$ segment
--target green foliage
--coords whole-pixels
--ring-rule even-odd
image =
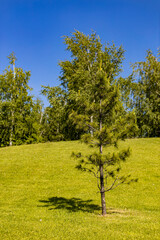
[[[120,176],[118,175],[120,170],[120,161],[124,161],[129,155],[129,150],[124,150],[120,153],[114,154],[110,156],[103,153],[103,147],[110,146],[118,147],[118,139],[124,139],[133,134],[135,134],[136,126],[136,121],[134,113],[127,113],[124,109],[117,78],[121,70],[121,66],[123,58],[124,50],[120,47],[116,47],[114,44],[105,46],[102,45],[99,37],[93,32],[91,36],[87,36],[77,31],[72,34],[72,37],[65,37],[65,42],[67,45],[67,50],[71,51],[72,60],[59,63],[61,64],[62,74],[60,78],[62,85],[66,91],[67,95],[67,103],[70,107],[70,112],[69,116],[78,129],[84,132],[82,139],[85,143],[97,148],[98,146],[98,152],[82,158],[77,166],[78,169],[91,172],[95,175],[98,180],[98,186],[101,194],[102,202],[102,214],[106,215],[105,198],[104,193],[114,188],[120,184],[128,181],[128,177]],[[114,181],[108,188],[108,177],[113,177]],[[115,168],[110,170],[108,168],[111,164]],[[104,180],[106,180],[106,184],[105,186]]]
[[[132,65],[133,72],[126,82],[125,87],[128,86],[128,92],[131,96],[130,107],[135,109],[137,120],[138,125],[140,130],[139,132],[139,136],[157,137],[160,136],[160,65],[159,56],[160,52],[158,52],[158,57],[154,56],[151,51],[147,51],[146,60],[142,62],[138,62]]]
[[[136,182],[138,181],[137,177],[136,179],[131,178],[130,174],[125,175],[121,175],[120,173],[122,169],[121,166],[121,162],[125,162],[126,160],[130,155],[130,150],[129,148],[125,150],[121,150],[120,152],[115,152],[111,153],[109,152],[106,154],[102,154],[95,152],[91,154],[83,157],[81,153],[72,153],[72,157],[76,158],[74,159],[79,159],[79,164],[77,164],[76,168],[84,172],[88,172],[93,174],[97,179],[97,183],[100,193],[101,191],[101,187],[99,184],[99,174],[100,168],[99,170],[100,165],[103,165],[103,171],[105,183],[105,187],[104,191],[107,192],[117,187],[121,184],[124,183],[129,184],[132,182]]]
[[[19,145],[25,143],[30,143],[37,142],[41,139],[40,134],[40,127],[39,123],[40,119],[40,115],[42,110],[40,101],[33,101],[33,97],[30,95],[31,89],[28,84],[30,76],[30,72],[24,72],[22,68],[15,68],[15,65],[13,71],[12,71],[10,66],[6,69],[2,75],[0,75],[0,110],[1,114],[0,115],[0,146],[15,145]],[[13,54],[11,54],[10,59],[15,64],[15,58]]]
[[[44,114],[44,121],[43,126],[44,124],[43,139],[46,141],[52,141],[57,140],[59,141],[64,139],[64,121],[65,101],[65,95],[63,90],[59,87],[50,87],[42,86],[42,94],[47,97],[48,101],[49,99],[50,106],[46,107]]]

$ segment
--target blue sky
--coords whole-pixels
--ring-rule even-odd
[[[39,96],[42,85],[46,85],[55,86],[59,84],[58,77],[61,71],[57,63],[61,60],[67,60],[70,55],[66,51],[62,36],[71,34],[76,29],[86,34],[90,34],[94,29],[100,37],[103,43],[114,41],[117,46],[123,45],[125,51],[125,60],[123,66],[123,76],[127,76],[131,72],[129,64],[138,61],[143,61],[145,57],[147,49],[151,49],[155,54],[160,45],[160,0],[0,0],[0,74],[8,64],[8,59],[5,57],[14,51],[18,60],[16,65],[26,70],[31,70],[31,76],[29,84],[33,89],[33,95]],[[40,98],[47,104],[44,98]]]

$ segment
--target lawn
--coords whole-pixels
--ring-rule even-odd
[[[134,177],[139,179],[138,183],[134,183],[130,185],[122,185],[118,188],[106,194],[106,201],[108,213],[106,217],[101,217],[100,200],[100,196],[97,192],[96,181],[92,175],[80,172],[75,169],[76,161],[70,157],[73,151],[81,151],[86,153],[91,150],[78,141],[48,143],[0,148],[0,189],[1,194],[0,207],[1,211],[0,218],[0,239],[5,240],[53,240],[75,240],[86,239],[99,240],[130,240],[135,239],[156,240],[160,240],[160,227],[159,223],[160,217],[160,157],[160,138],[152,138],[150,139],[132,139],[121,143],[119,147],[125,147],[130,146],[132,150],[132,155],[124,166],[124,172],[129,172]]]

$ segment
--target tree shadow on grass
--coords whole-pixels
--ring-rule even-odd
[[[85,212],[89,212],[91,213],[97,210],[100,210],[101,208],[100,206],[92,203],[94,201],[90,200],[85,200],[85,201],[79,198],[69,198],[69,199],[62,197],[50,197],[52,198],[48,198],[48,200],[39,200],[40,203],[43,203],[43,205],[38,205],[38,207],[45,207],[49,209],[49,210],[60,209],[65,209],[71,212],[76,212],[80,211]]]

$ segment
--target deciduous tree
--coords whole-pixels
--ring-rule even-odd
[[[147,53],[145,61],[139,62],[132,65],[133,71],[131,75],[128,79],[128,85],[130,90],[131,102],[131,108],[135,108],[135,112],[137,117],[137,122],[140,130],[139,135],[142,137],[160,137],[160,60],[159,56],[160,54],[160,50],[157,56],[154,56],[150,49]]]
[[[17,145],[24,143],[30,143],[35,142],[40,140],[39,135],[39,130],[37,130],[37,117],[35,117],[35,109],[38,104],[33,101],[33,97],[31,94],[31,89],[28,84],[30,77],[30,72],[28,71],[24,72],[22,68],[15,67],[15,62],[16,58],[14,54],[9,55],[10,64],[3,74],[0,75],[0,135],[0,146]],[[12,63],[13,65],[13,71],[12,68]]]

